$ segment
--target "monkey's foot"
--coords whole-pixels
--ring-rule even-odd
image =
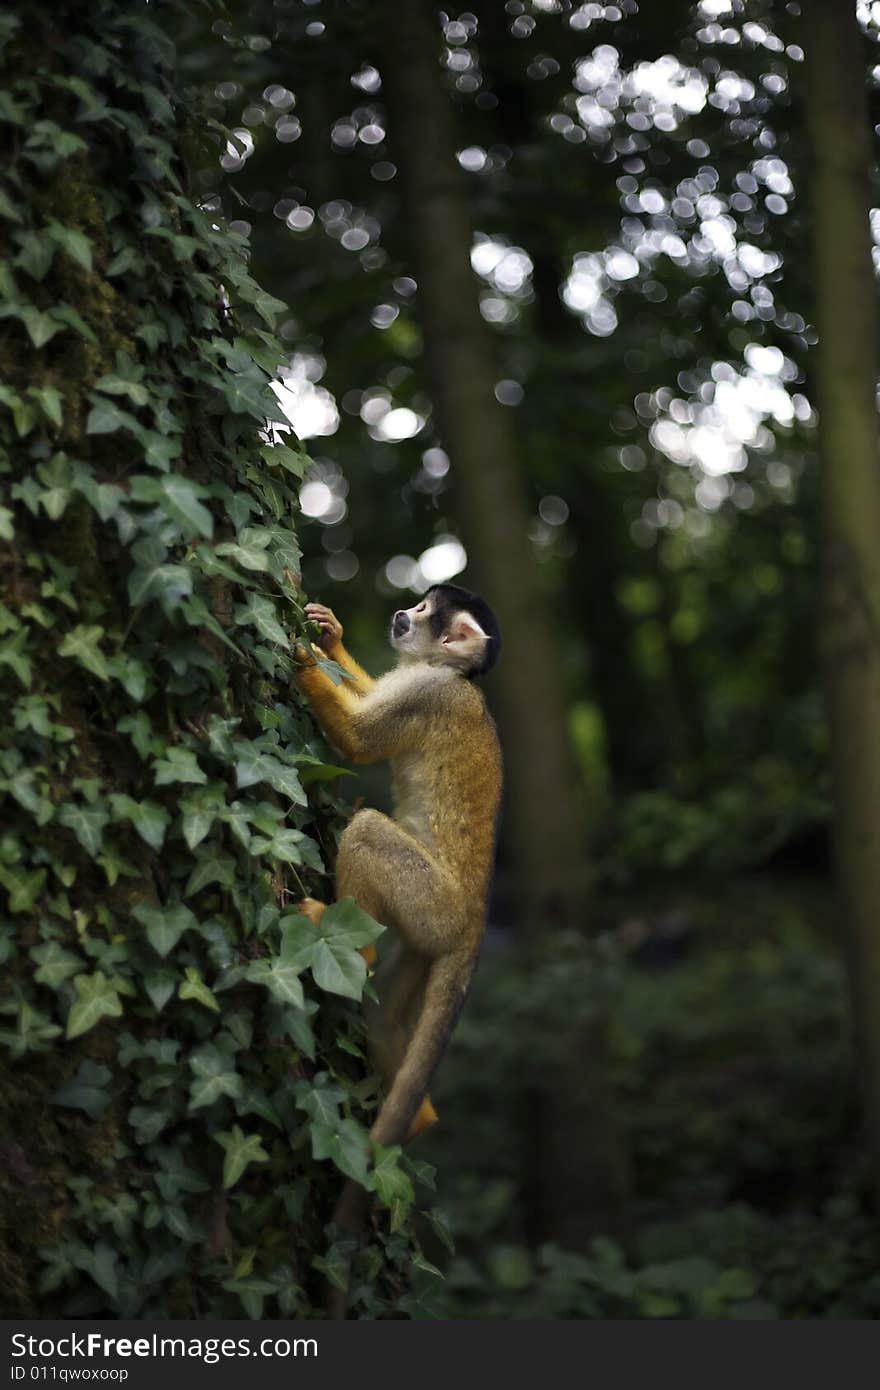
[[[308,896],[296,904],[296,911],[307,918],[315,927],[319,926],[328,905]],[[369,944],[359,950],[366,963],[368,968],[372,968],[375,964],[377,956],[375,945]]]
[[[414,1117],[406,1137],[405,1142],[409,1143],[424,1131],[438,1122],[438,1116],[428,1095],[426,1095]]]
[[[316,926],[320,925],[321,920],[326,909],[327,905],[311,897],[307,897],[300,901],[296,906],[296,910],[299,914],[304,916]]]

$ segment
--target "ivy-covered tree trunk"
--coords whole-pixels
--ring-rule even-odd
[[[306,460],[295,445],[267,442],[265,421],[280,419],[268,381],[280,354],[269,330],[277,304],[248,277],[242,241],[218,229],[189,201],[183,182],[171,47],[150,8],[126,0],[62,1],[50,7],[20,4],[1,17],[3,166],[0,175],[0,672],[2,679],[0,883],[8,896],[0,927],[4,988],[0,1010],[0,1260],[3,1315],[311,1316],[338,1261],[323,1229],[344,1174],[365,1180],[404,1217],[413,1189],[392,1155],[373,1175],[361,1115],[364,1078],[357,1006],[366,970],[358,949],[380,930],[348,903],[330,910],[318,930],[290,910],[304,888],[326,895],[339,815],[323,746],[291,690],[294,634],[302,632],[293,503]],[[358,1287],[361,1311],[405,1310],[410,1240],[380,1220]]]
[[[817,368],[820,424],[823,585],[821,627],[834,788],[835,843],[839,882],[844,904],[864,1108],[872,1154],[876,1201],[880,1204],[880,792],[880,462],[876,397],[878,373],[876,282],[872,260],[869,220],[872,155],[866,96],[866,59],[854,7],[823,0],[804,0],[805,106],[812,153],[810,170],[813,198],[816,306],[819,341]]]
[[[437,13],[430,0],[415,0],[403,7],[387,4],[388,60],[381,68],[391,116],[390,132],[404,178],[405,213],[417,275],[428,366],[440,433],[452,460],[454,498],[473,573],[483,582],[500,618],[505,652],[492,693],[499,717],[505,761],[504,831],[514,867],[518,914],[528,959],[544,959],[553,930],[584,926],[589,912],[588,829],[569,739],[559,645],[552,595],[541,586],[528,535],[529,515],[513,424],[493,393],[498,374],[488,330],[481,317],[470,257],[473,235],[467,198],[455,156],[453,110],[440,66]],[[524,1036],[521,1084],[525,1166],[534,1241],[550,1239],[582,1249],[599,1230],[627,1235],[626,1164],[604,1066],[606,1026],[598,1011],[595,1018],[558,1022],[558,1064],[551,1070],[536,1063],[534,1041]]]

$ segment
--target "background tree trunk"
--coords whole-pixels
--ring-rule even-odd
[[[816,370],[820,412],[821,510],[823,533],[823,584],[821,627],[827,708],[832,754],[838,875],[845,910],[864,1109],[873,1155],[875,1194],[880,1203],[880,772],[880,468],[876,398],[878,372],[876,282],[872,263],[869,218],[872,155],[865,90],[866,62],[854,6],[826,0],[808,0],[804,7],[804,46],[806,53],[806,116],[812,151],[816,304],[819,341]]]
[[[467,196],[456,160],[452,108],[438,62],[438,40],[432,6],[418,0],[389,14],[391,60],[382,71],[393,123],[392,134],[404,177],[409,242],[417,272],[428,371],[441,435],[452,461],[453,498],[474,578],[498,612],[504,640],[504,666],[513,678],[500,673],[492,689],[504,737],[506,779],[505,820],[524,923],[542,931],[547,913],[553,922],[583,922],[588,884],[588,839],[568,735],[562,673],[551,595],[540,581],[528,536],[531,509],[517,455],[512,411],[497,403],[494,390],[498,376],[490,334],[480,314],[476,283],[470,264],[472,230]]]
[[[498,375],[490,333],[482,319],[470,255],[473,238],[468,198],[456,159],[452,104],[441,74],[435,9],[425,0],[387,8],[389,59],[381,71],[391,119],[391,135],[404,178],[404,212],[417,276],[427,364],[440,433],[450,455],[457,515],[474,579],[498,611],[505,646],[499,673],[491,689],[501,728],[506,780],[503,826],[516,884],[518,921],[525,933],[527,953],[542,954],[549,928],[585,924],[588,908],[588,831],[568,733],[564,687],[553,595],[541,582],[529,539],[530,504],[518,458],[512,412],[497,403],[494,390]],[[604,1081],[605,1029],[601,1014],[569,1031],[555,1068],[530,1067],[523,1116],[531,1210],[540,1228],[531,1235],[583,1246],[598,1229],[622,1231],[627,1182],[611,1097]],[[540,1039],[523,1039],[526,1051],[540,1050]],[[571,1184],[573,1161],[580,1177]]]

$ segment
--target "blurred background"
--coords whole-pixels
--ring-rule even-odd
[[[435,582],[451,579],[482,591],[499,613],[506,646],[486,691],[503,735],[507,783],[488,933],[474,990],[435,1088],[441,1123],[412,1153],[439,1168],[437,1206],[449,1221],[456,1253],[429,1246],[448,1278],[426,1311],[454,1317],[868,1317],[880,1310],[870,1151],[863,1138],[843,948],[847,927],[832,886],[828,757],[816,634],[820,495],[817,445],[814,169],[848,144],[846,124],[808,123],[801,6],[758,0],[580,3],[570,0],[487,0],[463,12],[388,0],[255,0],[190,12],[179,37],[192,104],[210,120],[216,142],[191,152],[196,195],[249,241],[256,279],[290,306],[280,328],[290,355],[276,394],[315,462],[300,491],[305,590],[338,611],[350,647],[374,673],[389,667],[388,617]],[[818,4],[856,37],[854,67],[825,75],[857,90],[855,146],[874,145],[879,4]],[[349,781],[350,796],[387,806],[387,781],[374,772]]]

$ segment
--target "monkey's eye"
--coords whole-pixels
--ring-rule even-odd
[[[424,601],[418,605],[415,611],[417,615],[418,614],[424,612],[426,608],[426,602]]]

